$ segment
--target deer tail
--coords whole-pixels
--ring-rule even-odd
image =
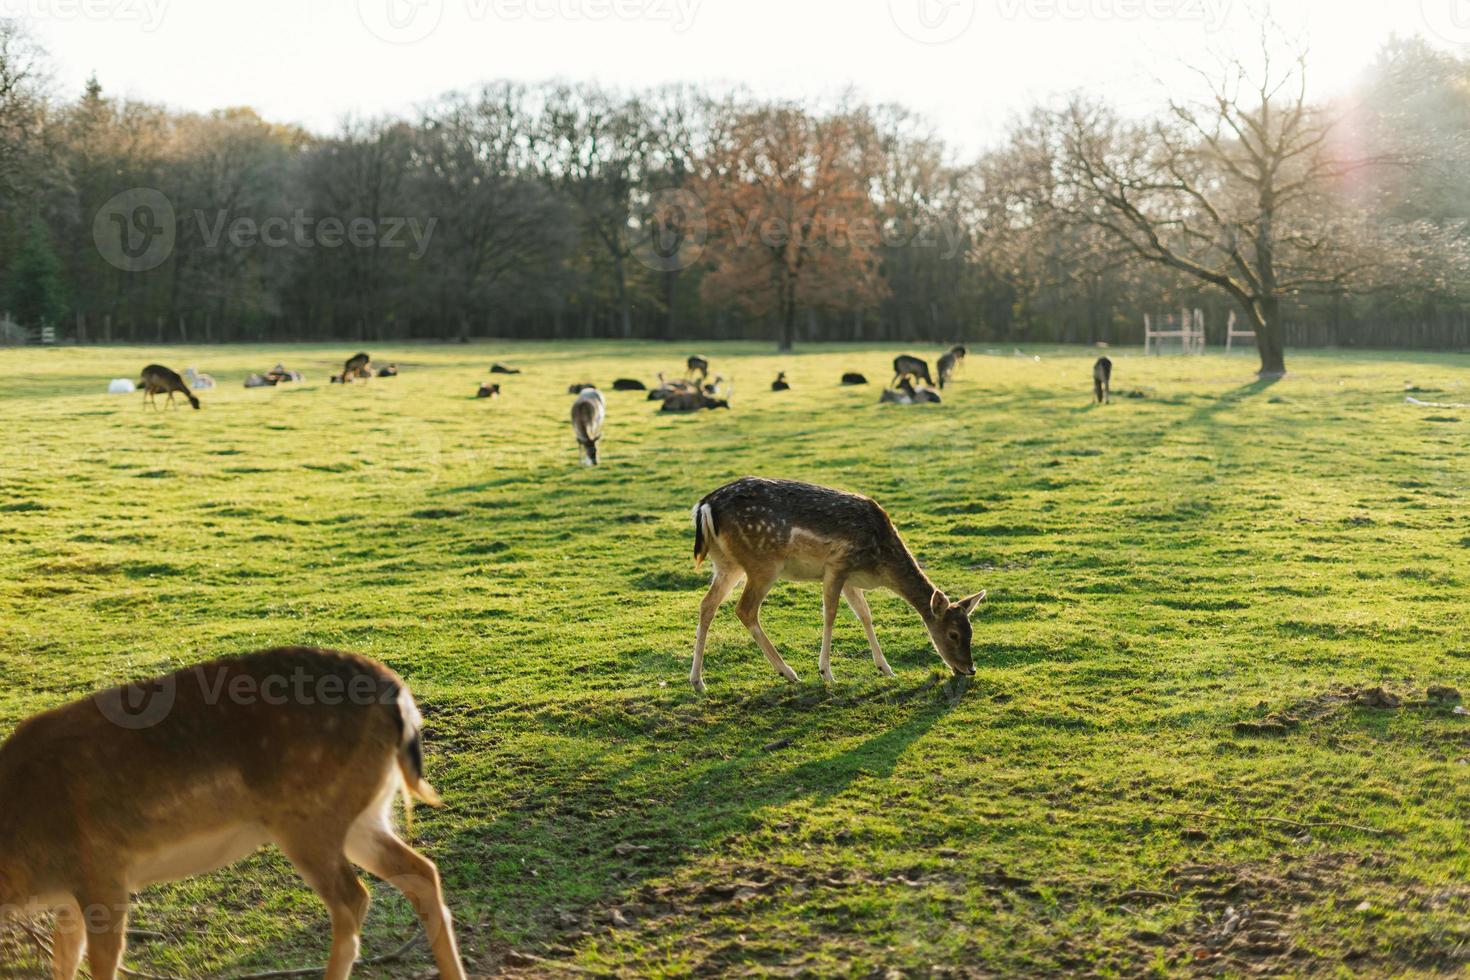
[[[406,685],[400,685],[397,702],[401,731],[397,763],[402,782],[406,829],[412,834],[414,799],[419,800],[432,807],[439,807],[444,804],[438,793],[424,778],[424,759],[422,733],[422,717],[412,696]]]
[[[707,556],[710,542],[717,532],[715,517],[712,507],[706,501],[701,501],[694,509],[692,514],[695,532],[694,551],[694,560],[696,570],[700,567]]]

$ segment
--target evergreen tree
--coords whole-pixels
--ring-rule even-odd
[[[67,306],[59,261],[51,245],[46,228],[38,218],[32,221],[29,234],[16,256],[12,268],[12,279],[7,297],[13,315],[22,326],[35,327],[54,325],[66,311]]]

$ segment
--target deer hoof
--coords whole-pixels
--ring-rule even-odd
[[[830,670],[822,673],[822,680],[827,684],[831,684],[835,683],[832,672]]]

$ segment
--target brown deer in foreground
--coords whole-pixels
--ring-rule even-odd
[[[359,935],[370,899],[353,866],[358,864],[405,893],[421,920],[441,978],[466,978],[435,866],[396,836],[391,820],[399,792],[437,806],[439,797],[424,779],[420,715],[406,684],[386,667],[357,655],[288,647],[204,664],[140,685],[117,688],[24,721],[0,748],[0,910],[55,911],[53,979],[72,980],[85,950],[93,980],[116,980],[123,954],[130,895],[148,886],[223,868],[274,842],[328,906],[333,932],[326,980],[346,980],[359,953]]]
[[[708,494],[694,509],[696,568],[707,556],[713,564],[713,581],[701,604],[690,682],[703,693],[703,658],[709,628],[717,609],[743,578],[746,584],[735,610],[773,667],[791,682],[798,679],[761,628],[759,612],[766,595],[778,579],[823,582],[824,620],[819,666],[822,678],[831,683],[831,638],[839,600],[845,598],[865,630],[875,665],[884,676],[893,675],[877,641],[865,592],[882,586],[898,593],[918,612],[941,659],[958,675],[973,676],[970,616],[986,595],[984,591],[954,602],[932,584],[907,548],[883,508],[867,497],[806,483],[745,477]]]
[[[139,385],[144,391],[144,404],[146,408],[150,404],[156,409],[156,395],[162,393],[169,395],[164,406],[174,405],[174,393],[182,393],[196,410],[201,408],[200,402],[177,372],[158,364],[150,364],[143,369],[140,379]]]

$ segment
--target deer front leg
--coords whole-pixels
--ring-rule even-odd
[[[843,590],[843,577],[840,571],[829,567],[824,576],[823,634],[819,663],[819,671],[824,681],[830,684],[833,680],[830,663],[831,657],[832,635],[838,608]]]
[[[872,622],[871,611],[863,590],[848,586],[843,593],[848,603],[863,626],[870,646],[875,665],[884,677],[894,677],[893,672],[882,652]]]
[[[690,681],[696,692],[703,694],[705,690],[702,674],[704,654],[709,628],[718,609],[728,596],[743,575],[738,571],[729,571],[716,564],[715,573],[710,588],[701,602],[700,617],[696,638]]]
[[[747,584],[737,605],[737,616],[747,628],[773,667],[789,681],[798,682],[799,678],[783,659],[763,630],[759,618],[760,606],[775,580],[775,576],[765,572],[758,579],[755,574],[747,572]]]

